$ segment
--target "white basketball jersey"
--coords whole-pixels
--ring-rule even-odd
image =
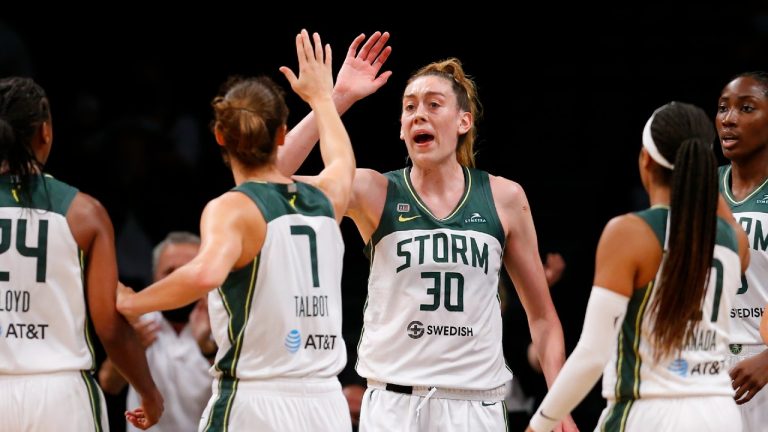
[[[655,296],[654,286],[659,282],[660,273],[644,288],[635,290],[627,307],[627,312],[618,337],[617,350],[603,372],[603,397],[616,403],[616,412],[609,416],[609,423],[621,418],[631,406],[632,401],[642,398],[734,395],[730,379],[725,365],[732,322],[727,317],[740,282],[740,261],[736,236],[730,225],[718,217],[716,241],[712,266],[702,308],[702,317],[694,334],[685,341],[682,351],[663,358],[657,363],[654,359],[656,351],[649,336],[653,333],[653,317],[646,313]],[[661,245],[665,243],[669,210],[665,207],[655,207],[636,214],[650,225]]]
[[[733,198],[730,187],[731,175],[731,166],[720,167],[720,190],[731,209],[735,218],[741,225],[748,235],[750,251],[750,262],[746,272],[736,292],[733,305],[728,315],[732,322],[732,335],[731,344],[763,344],[759,331],[759,327],[764,308],[768,301],[768,180],[743,200],[737,201]]]
[[[87,329],[87,312],[80,252],[66,219],[66,213],[78,190],[49,177],[39,176],[31,178],[29,203],[18,190],[11,190],[9,176],[0,176],[0,374],[27,374],[60,371],[88,370],[95,366],[90,334]],[[30,208],[25,209],[19,201]]]
[[[445,219],[436,219],[417,195],[409,180],[409,168],[385,174],[389,181],[385,206],[378,226],[367,248],[371,264],[363,330],[358,352],[357,372],[364,377],[391,384],[481,390],[503,386],[512,376],[504,361],[502,346],[502,321],[498,297],[498,284],[504,244],[504,234],[495,209],[487,172],[465,168],[465,194],[456,209]]]
[[[320,190],[305,184],[282,184],[249,182],[234,188],[252,198],[267,221],[266,239],[260,253],[252,263],[241,269],[232,272],[222,286],[209,294],[209,310],[214,338],[219,347],[213,371],[215,376],[227,379],[308,378],[334,378],[346,364],[346,350],[342,335],[341,280],[344,244],[329,201]]]

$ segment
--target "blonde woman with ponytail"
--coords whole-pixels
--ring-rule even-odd
[[[357,372],[368,380],[360,418],[360,431],[455,431],[506,431],[505,383],[513,377],[505,364],[502,348],[502,322],[497,293],[499,274],[503,265],[510,274],[527,313],[533,340],[548,383],[553,381],[565,359],[562,328],[551,299],[538,250],[536,234],[526,195],[518,183],[474,168],[474,143],[480,110],[476,87],[455,57],[423,67],[410,78],[402,98],[400,139],[404,142],[413,166],[387,173],[357,168],[347,215],[352,218],[367,245],[371,266]],[[306,156],[308,147],[286,147],[282,152],[294,161]],[[373,67],[381,62],[375,54],[363,58]],[[569,417],[562,430],[577,430]],[[283,165],[290,175],[293,167]]]

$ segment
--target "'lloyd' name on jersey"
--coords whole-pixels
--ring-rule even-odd
[[[46,335],[46,331],[50,324],[42,323],[28,323],[14,322],[3,324],[0,320],[0,337],[11,339],[27,339],[31,340],[38,339],[45,339]],[[7,290],[0,293],[0,313],[4,312],[15,313],[26,313],[30,311],[31,307],[31,292],[24,290]]]
[[[414,265],[422,265],[425,261],[425,254],[431,254],[433,263],[457,263],[461,262],[465,265],[483,269],[486,275],[488,271],[488,244],[478,240],[471,236],[453,233],[449,234],[439,232],[416,236],[399,241],[396,246],[397,256],[402,258],[402,264],[395,269],[397,273]]]

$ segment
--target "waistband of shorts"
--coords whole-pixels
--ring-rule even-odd
[[[506,393],[505,384],[495,388],[486,390],[477,390],[437,387],[431,398],[461,400],[492,401],[500,401],[504,400]],[[383,390],[410,395],[424,397],[432,390],[433,386],[406,386],[369,379],[367,381],[369,388]]]
[[[212,391],[216,394],[221,386],[236,385],[236,391],[260,393],[291,395],[304,395],[337,392],[341,392],[341,387],[340,383],[336,377],[331,378],[295,379],[284,378],[276,379],[252,380],[233,379],[228,377],[214,379],[212,385]]]
[[[95,380],[96,378],[92,375],[90,371],[80,371],[66,370],[64,371],[57,371],[34,373],[27,373],[17,374],[0,372],[0,380],[16,380],[45,379],[56,377],[75,377],[82,380],[83,372]]]

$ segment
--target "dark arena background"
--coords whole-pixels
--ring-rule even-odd
[[[469,4],[451,11],[446,4],[410,4],[381,16],[360,6],[340,12],[340,4],[323,11],[270,12],[225,7],[194,11],[180,8],[178,15],[158,17],[145,10],[116,10],[100,19],[72,19],[6,14],[0,19],[0,75],[31,75],[47,90],[52,106],[55,137],[47,172],[98,198],[110,212],[116,231],[122,280],[138,288],[149,283],[150,249],[171,230],[197,231],[203,205],[234,185],[222,161],[210,130],[211,102],[220,84],[230,75],[268,75],[285,87],[292,126],[308,112],[308,106],[292,93],[278,66],[297,68],[293,36],[302,28],[318,32],[333,48],[334,72],[340,67],[350,42],[358,34],[389,30],[393,51],[384,68],[395,73],[380,91],[355,105],[343,118],[355,148],[358,166],[390,171],[406,165],[406,148],[398,138],[400,100],[408,75],[429,62],[455,55],[477,82],[485,115],[479,120],[478,167],[521,183],[529,198],[542,254],[559,251],[567,262],[563,278],[551,290],[566,336],[568,352],[577,344],[591,282],[596,244],[604,224],[612,217],[648,205],[636,171],[642,128],[654,108],[673,100],[695,103],[714,116],[721,87],[736,73],[768,69],[768,8],[722,3],[707,11],[702,5],[676,11],[624,8],[609,10],[584,9],[523,11],[511,4],[501,12]],[[344,329],[352,357],[361,326],[368,268],[359,236],[350,220],[341,225],[347,243],[344,273]],[[523,310],[513,302],[505,329],[515,349],[508,349],[508,361],[514,370],[529,338]],[[573,414],[582,431],[593,429],[602,405],[598,386]],[[545,390],[542,377],[522,369],[516,371],[532,395],[540,397]],[[316,149],[299,174],[316,174],[322,165]]]

